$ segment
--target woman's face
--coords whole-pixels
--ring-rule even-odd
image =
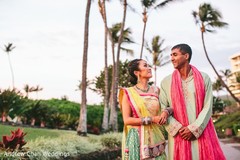
[[[147,63],[145,60],[141,60],[140,62],[139,60],[139,71],[137,71],[139,75],[140,78],[147,78],[148,79],[152,77],[152,72],[151,68]]]

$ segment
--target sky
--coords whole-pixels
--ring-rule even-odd
[[[24,93],[23,89],[24,85],[34,86],[38,85],[44,89],[38,93],[31,93],[29,96],[34,99],[44,99],[59,98],[66,96],[72,101],[81,102],[81,97],[80,93],[77,89],[82,76],[82,63],[84,32],[85,11],[87,0],[0,0],[0,89],[12,88],[12,80],[10,68],[7,55],[3,50],[5,44],[12,43],[16,47],[10,54],[14,75],[15,83],[15,87]],[[216,34],[205,34],[205,41],[208,53],[211,60],[217,70],[231,69],[229,57],[232,55],[240,52],[240,21],[238,17],[240,4],[239,0],[182,0],[172,3],[163,8],[149,12],[145,36],[145,40],[150,43],[153,36],[160,35],[165,41],[163,46],[169,48],[163,55],[170,55],[170,48],[179,43],[187,43],[192,47],[193,53],[191,64],[195,65],[198,69],[208,74],[214,82],[216,75],[205,57],[202,45],[200,31],[195,22],[191,14],[193,10],[197,10],[200,4],[207,2],[222,13],[223,21],[229,24],[228,28],[220,29],[216,29]],[[104,31],[103,22],[99,13],[97,0],[92,2],[89,25],[89,40],[87,76],[89,80],[93,79],[100,74],[104,67]],[[120,60],[139,58],[139,56],[143,24],[141,15],[142,9],[140,1],[132,0],[128,0],[129,4],[135,9],[135,12],[128,10],[126,22],[126,27],[130,27],[132,31],[132,37],[135,43],[131,45],[123,46],[134,50],[134,57],[122,52]],[[115,0],[106,5],[109,28],[116,23],[121,22],[123,11],[119,1]],[[157,69],[157,85],[160,85],[161,80],[173,71],[172,63]],[[102,98],[88,89],[87,94],[87,104],[98,104],[102,102]],[[112,65],[111,51],[109,47],[108,52],[109,56],[108,62]],[[145,49],[142,57],[150,59],[148,52]]]

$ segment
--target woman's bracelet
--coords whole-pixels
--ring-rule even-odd
[[[144,117],[142,118],[141,119],[142,125],[147,125],[152,123],[152,118],[150,117]]]
[[[166,109],[162,110],[168,113],[168,117],[169,116],[173,114],[173,109],[171,108],[164,108]]]

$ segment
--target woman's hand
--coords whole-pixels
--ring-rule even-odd
[[[153,123],[157,124],[162,125],[166,123],[168,117],[168,113],[166,112],[162,112],[160,116],[153,116],[152,119],[152,123]]]
[[[153,116],[152,119],[152,123],[159,124],[160,118],[160,116]]]
[[[162,125],[166,123],[167,121],[168,116],[168,112],[163,111],[159,117],[160,117],[159,122],[158,124]]]

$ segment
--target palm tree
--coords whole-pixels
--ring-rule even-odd
[[[37,97],[36,97],[38,100],[38,92],[43,90],[43,88],[41,88],[38,84],[37,86],[33,88],[32,92],[36,92]]]
[[[81,80],[79,80],[79,84],[77,85],[77,89],[74,90],[76,91],[80,91],[80,96],[82,92],[83,85]],[[95,83],[92,81],[86,80],[86,88],[90,89],[91,90],[95,91],[96,90],[89,87],[92,83],[93,84]]]
[[[109,31],[107,24],[106,8],[105,4],[105,0],[100,0],[98,1],[99,7],[99,9],[103,19],[104,25],[104,33],[105,31],[104,40],[104,53],[105,67],[104,71],[105,75],[105,87],[104,104],[104,113],[102,125],[102,128],[104,132],[108,130],[108,124],[109,106],[109,85],[108,68],[108,63],[107,58],[108,60],[107,45],[107,39]]]
[[[227,70],[220,70],[220,71],[222,74],[224,78],[224,81],[227,82],[227,80],[231,73],[231,70],[229,69],[225,69]]]
[[[154,83],[156,87],[157,75],[157,67],[160,67],[165,65],[170,62],[169,56],[163,56],[163,52],[166,51],[167,48],[162,48],[163,42],[164,44],[164,39],[161,39],[160,36],[154,36],[152,40],[152,41],[151,49],[147,43],[146,45],[146,49],[150,52],[148,53],[152,54],[152,64],[154,67],[155,76],[155,80]]]
[[[212,110],[213,114],[221,112],[223,112],[225,107],[226,107],[226,104],[223,100],[218,97],[213,96],[213,106]]]
[[[8,59],[10,67],[12,78],[12,87],[15,88],[14,83],[14,76],[12,64],[11,65],[10,53],[15,47],[16,49],[15,45],[14,47],[12,43],[8,43],[8,45],[4,45],[5,47],[4,51],[7,53],[8,57]]]
[[[112,39],[112,43],[113,61],[113,73],[112,71],[113,82],[111,87],[111,91],[112,89],[110,100],[111,98],[111,103],[110,122],[110,127],[115,131],[117,131],[117,106],[118,108],[117,99],[118,89],[119,71],[119,66],[120,50],[124,51],[131,55],[133,55],[133,51],[130,49],[125,48],[119,45],[119,39],[122,33],[122,39],[121,44],[125,44],[134,43],[130,35],[132,33],[130,28],[125,28],[121,34],[122,23],[116,23],[118,24],[114,24],[110,30],[111,35]],[[117,59],[115,61],[115,53],[114,49],[116,44],[118,45],[117,55]]]
[[[80,112],[79,123],[77,129],[77,134],[79,135],[86,136],[87,134],[87,105],[86,107],[87,99],[86,95],[87,79],[87,62],[88,50],[88,46],[89,22],[90,12],[91,4],[91,0],[87,0],[86,10],[85,19],[84,37],[84,44],[83,53],[82,70],[82,100]]]
[[[221,81],[219,79],[215,79],[217,80],[213,83],[212,87],[214,91],[215,90],[217,93],[217,97],[219,97],[219,90],[220,92],[223,88],[222,87]]]
[[[197,11],[193,11],[192,14],[194,17],[196,24],[198,24],[200,27],[202,42],[206,58],[212,67],[214,71],[224,87],[225,87],[230,94],[236,101],[236,102],[240,103],[240,99],[237,98],[231,91],[222,79],[222,78],[219,74],[215,68],[208,55],[205,44],[204,37],[204,33],[209,32],[211,33],[215,31],[214,28],[219,28],[226,27],[228,24],[222,21],[221,20],[222,16],[220,12],[212,7],[210,4],[204,3],[203,4],[199,6],[199,10]]]
[[[35,88],[33,87],[31,87],[27,84],[23,86],[25,87],[23,88],[26,93],[26,97],[28,98],[30,92],[33,92]]]
[[[109,30],[110,36],[112,40],[111,43],[113,43],[112,45],[112,49],[113,53],[116,53],[115,52],[114,49],[116,46],[117,43],[118,45],[118,40],[120,36],[120,34],[122,23],[115,23],[115,25],[114,23],[110,29],[109,27]],[[131,36],[132,32],[131,28],[127,27],[128,28],[124,29],[123,33],[121,34],[123,34],[122,41],[121,43],[124,44],[129,44],[134,43],[134,42]],[[130,55],[133,55],[133,50],[125,48],[121,46],[120,45],[120,50],[124,51]],[[113,59],[113,61],[117,61],[114,59]],[[115,58],[115,54],[114,55]]]
[[[220,70],[221,74],[222,72],[222,77],[224,78],[224,82],[227,83],[227,80],[231,74],[231,70],[229,69],[225,69],[227,70]],[[226,93],[227,97],[228,100],[229,98],[228,92],[227,91],[227,95]],[[225,91],[226,91],[226,90],[225,89]]]
[[[142,37],[142,42],[140,54],[140,59],[142,58],[144,43],[145,34],[146,26],[148,18],[148,14],[150,11],[150,10],[164,7],[170,2],[175,1],[177,0],[165,0],[161,2],[158,1],[160,0],[141,0],[141,2],[143,9],[143,14],[142,12],[143,18],[143,24],[144,22]]]
[[[122,23],[119,23],[120,27],[121,28],[117,31],[121,31],[120,32],[119,36],[116,35],[114,38],[113,34],[114,36],[116,32],[113,31],[115,30],[108,29],[107,31],[106,14],[105,3],[104,1],[100,1],[103,3],[99,3],[100,12],[104,20],[105,24],[105,35],[107,34],[106,31],[108,32],[111,43],[113,62],[113,69],[114,67],[112,74],[114,80],[112,84],[111,103],[111,104],[110,125],[114,131],[117,131],[117,111],[116,113],[117,107],[117,101],[118,83],[118,71],[120,55],[120,50],[123,50],[133,52],[130,50],[126,50],[126,49],[121,47],[124,37],[124,29],[126,17],[127,5],[127,0],[120,0],[123,4],[123,18]],[[116,61],[115,58],[115,44],[118,44],[117,48],[117,52]],[[105,98],[107,98],[107,95],[105,95]],[[105,74],[107,75],[106,71]],[[105,68],[106,70],[108,69],[106,68]],[[118,39],[113,39],[116,38]]]
[[[12,110],[18,111],[17,110],[20,108],[18,107],[23,105],[23,98],[22,93],[15,88],[14,89],[10,89],[0,90],[0,111],[2,122],[5,122],[7,119],[8,113]]]

